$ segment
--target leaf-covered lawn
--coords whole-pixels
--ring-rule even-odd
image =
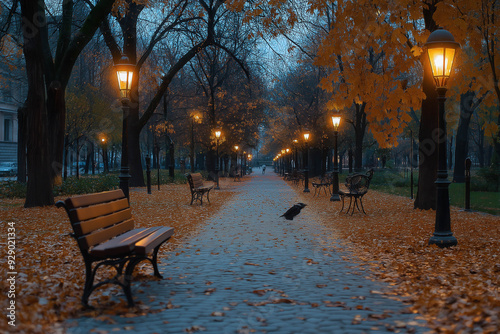
[[[33,208],[27,209],[23,208],[23,200],[13,200],[3,199],[0,203],[0,232],[3,255],[0,259],[2,272],[8,272],[6,251],[7,222],[14,222],[16,231],[16,303],[17,311],[15,328],[8,326],[6,316],[0,318],[0,328],[8,328],[27,333],[51,333],[55,324],[71,317],[90,313],[82,307],[80,300],[83,292],[84,278],[84,262],[75,242],[68,234],[72,231],[65,210],[54,207]],[[160,250],[158,258],[160,262],[165,257],[164,252],[172,250],[196,232],[196,228],[219,210],[224,202],[233,195],[230,182],[223,191],[211,191],[211,203],[189,205],[191,196],[187,185],[163,185],[159,193],[155,188],[150,196],[144,188],[130,190],[131,206],[137,227],[156,226],[170,226],[175,228],[175,234],[168,243],[164,244]],[[108,300],[111,286],[107,285],[102,289],[96,290],[91,296],[90,303],[96,306],[96,298],[105,305]],[[153,279],[151,265],[144,261],[136,271],[134,280],[144,279],[149,280]],[[5,298],[9,288],[8,283],[2,278],[0,285],[2,296],[0,300],[0,309],[5,310],[8,306],[9,299]],[[126,301],[117,305],[103,307],[104,312],[118,312],[127,315]],[[144,309],[134,313],[140,314],[147,311],[147,305],[142,305]],[[121,293],[121,289],[112,289]],[[97,315],[98,311],[90,314]]]
[[[321,215],[324,224],[331,227],[333,239],[339,237],[355,256],[346,260],[355,261],[373,271],[376,279],[385,281],[394,287],[393,297],[408,297],[412,303],[412,310],[421,313],[437,332],[450,333],[498,333],[500,326],[500,217],[482,213],[468,213],[452,207],[451,212],[452,231],[458,240],[458,246],[447,249],[441,249],[436,246],[429,246],[428,241],[434,231],[435,211],[415,210],[410,199],[369,190],[363,201],[367,215],[356,211],[352,216],[340,213],[341,203],[331,203],[328,196],[304,196],[301,187],[294,188],[308,205],[307,209],[313,210]]]
[[[352,216],[337,212],[342,204],[329,202],[329,196],[304,194],[301,187],[293,187],[301,201],[309,205],[303,210],[313,210],[318,218],[331,230],[332,243],[341,241],[343,247],[347,247],[354,255],[345,259],[372,270],[375,279],[385,281],[394,288],[391,298],[410,298],[413,310],[422,314],[436,331],[447,333],[496,333],[500,327],[500,217],[486,214],[462,212],[454,207],[451,211],[452,229],[459,243],[455,248],[445,249],[426,245],[434,230],[435,211],[414,210],[412,201],[406,198],[369,190],[364,200],[367,215],[357,212]],[[0,204],[0,235],[5,238],[7,227],[6,222],[15,222],[16,231],[17,309],[16,329],[28,333],[50,333],[63,320],[84,315],[92,315],[104,320],[112,314],[130,317],[162,310],[152,310],[140,303],[134,311],[127,310],[125,301],[113,304],[109,295],[122,292],[117,288],[104,287],[91,295],[92,305],[98,299],[102,306],[99,310],[91,312],[83,310],[80,301],[83,289],[84,275],[83,260],[73,239],[68,236],[70,225],[64,210],[52,207],[24,209],[22,200],[3,200]],[[222,204],[234,195],[233,187],[245,186],[247,179],[240,183],[226,182],[220,191],[211,191],[211,204],[189,206],[190,196],[187,185],[168,185],[150,195],[146,194],[145,189],[134,189],[131,193],[131,206],[138,226],[172,225],[176,231],[172,241],[163,246],[159,256],[160,262],[165,256],[164,251],[173,250],[187,238],[194,235],[198,227],[221,208]],[[151,266],[146,263],[135,272],[135,280],[151,280]],[[8,290],[7,282],[1,281],[2,296]],[[1,256],[2,271],[6,272],[6,256]],[[2,297],[0,304],[1,309],[6,309],[8,300]],[[7,328],[6,317],[1,317],[0,328]],[[165,303],[165,309],[174,307]]]

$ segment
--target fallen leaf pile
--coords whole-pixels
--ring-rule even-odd
[[[434,246],[428,246],[428,242],[434,231],[435,211],[414,209],[412,199],[371,191],[363,198],[366,215],[356,210],[352,216],[344,211],[339,213],[342,203],[329,201],[330,196],[318,196],[304,195],[301,187],[292,186],[311,212],[315,212],[337,242],[348,248],[351,255],[346,261],[356,262],[362,267],[367,267],[375,274],[372,278],[386,282],[394,288],[389,294],[396,298],[410,301],[412,311],[422,314],[435,331],[445,333],[498,333],[500,329],[500,217],[476,212],[465,212],[453,207],[451,209],[452,232],[458,240],[458,246],[445,249]]]
[[[0,235],[3,255],[0,259],[1,268],[4,273],[8,273],[7,260],[7,239],[8,223],[13,221],[15,228],[16,246],[15,250],[16,292],[16,328],[7,325],[7,317],[1,316],[0,328],[7,328],[26,333],[49,333],[54,332],[53,326],[68,318],[78,316],[92,312],[84,309],[80,301],[83,291],[85,273],[83,260],[75,241],[69,234],[72,230],[65,210],[53,206],[25,209],[21,199],[3,199],[0,203]],[[130,194],[130,204],[137,227],[158,226],[167,226],[174,227],[175,233],[171,240],[162,246],[158,255],[160,263],[164,258],[165,253],[174,249],[186,239],[194,235],[198,227],[219,211],[221,207],[234,193],[234,184],[228,182],[218,191],[212,190],[210,194],[211,204],[204,201],[202,207],[197,203],[190,205],[191,195],[187,185],[163,185],[160,191],[155,190],[149,195],[144,188],[132,188]],[[106,289],[99,289],[91,294],[90,304],[96,305],[95,299],[112,314],[121,314],[126,318],[129,311],[124,300],[118,305],[105,305],[111,291],[121,292],[118,287],[108,285]],[[144,278],[149,280],[153,278],[151,265],[144,261],[138,266],[134,275],[134,281]],[[0,301],[0,309],[5,310],[8,306],[9,300],[7,296],[9,286],[5,279],[1,279],[0,286],[2,297]],[[139,305],[139,309],[133,316],[151,312],[146,305]],[[108,311],[94,313],[103,317],[108,316]],[[166,303],[165,308],[171,308]]]

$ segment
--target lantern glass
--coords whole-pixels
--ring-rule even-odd
[[[303,134],[305,142],[306,141],[308,141],[310,136],[310,134],[311,133],[307,132]]]
[[[460,48],[460,44],[455,41],[453,35],[448,31],[442,28],[438,28],[430,34],[425,44],[432,72],[437,88],[446,88],[448,80],[452,71],[456,54],[456,50]]]
[[[236,145],[234,146],[235,150],[238,150],[240,148],[238,147],[240,146]]]
[[[333,126],[334,127],[334,131],[338,131],[339,125],[340,125],[341,117],[336,115],[331,117]]]
[[[215,133],[216,138],[220,138],[221,135],[221,131],[220,130],[216,130]]]
[[[135,68],[134,64],[130,63],[129,59],[125,56],[122,57],[117,63],[114,67],[117,75],[118,83],[118,87],[120,91],[121,98],[128,98],[132,87],[132,83],[134,75]]]
[[[449,78],[453,65],[455,54],[456,53],[454,48],[444,47],[438,48],[428,48],[428,54],[431,66],[433,76],[435,80],[438,87],[446,86],[448,78]]]

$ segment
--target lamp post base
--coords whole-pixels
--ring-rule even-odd
[[[449,234],[444,234],[434,233],[434,234],[429,240],[429,245],[436,245],[441,248],[445,248],[449,247],[456,246],[458,243],[457,239],[451,233]]]
[[[307,188],[303,190],[303,192],[308,193],[311,191]]]
[[[339,201],[341,200],[339,194],[337,193],[333,193],[331,196],[330,201]]]

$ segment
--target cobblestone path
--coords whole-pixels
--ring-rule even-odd
[[[421,333],[428,331],[424,326],[424,322],[405,312],[406,305],[381,294],[388,286],[366,279],[367,273],[354,268],[352,263],[346,262],[347,253],[336,250],[331,246],[335,239],[306,207],[292,222],[279,217],[285,210],[298,201],[297,195],[289,186],[273,173],[262,175],[257,172],[239,188],[236,196],[212,219],[205,224],[199,235],[166,259],[164,255],[160,269],[166,280],[133,282],[134,297],[154,309],[166,309],[160,312],[132,318],[113,316],[113,324],[90,318],[82,318],[69,321],[66,333],[88,333],[93,330],[99,333],[183,333],[187,332],[216,333],[384,333],[390,332]],[[217,195],[213,194],[213,200],[217,200]]]

